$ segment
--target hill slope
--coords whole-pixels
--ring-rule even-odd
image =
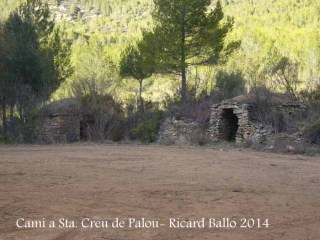
[[[298,66],[300,80],[305,84],[301,86],[310,88],[320,82],[320,45],[320,2],[315,0],[222,0],[226,15],[233,17],[235,23],[233,31],[228,40],[241,40],[242,44],[240,49],[233,55],[228,63],[222,67],[227,71],[241,71],[248,82],[257,81],[266,82],[270,72],[277,64],[282,57],[286,57]],[[153,24],[150,14],[152,10],[152,0],[51,0],[50,3],[56,19],[64,33],[64,38],[73,43],[73,62],[77,69],[81,67],[78,58],[83,49],[91,50],[83,47],[90,44],[90,39],[98,40],[103,44],[106,54],[116,62],[118,62],[120,54],[127,44],[135,42],[141,35],[141,30],[151,28]],[[18,4],[21,0],[1,0],[0,5],[0,18],[5,18]]]

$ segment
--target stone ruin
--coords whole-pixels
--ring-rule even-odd
[[[253,99],[252,95],[243,95],[232,99],[221,102],[222,103],[215,104],[211,107],[211,111],[209,125],[207,132],[209,138],[212,142],[225,141],[234,141],[237,143],[243,143],[248,140],[261,143],[265,141],[268,137],[274,135],[275,131],[273,127],[263,123],[257,118],[256,109],[258,107],[256,103]],[[292,102],[288,101],[279,95],[274,95],[268,104],[267,112],[272,114],[277,112],[286,115],[290,115],[294,112],[307,110],[304,104],[297,102]]]
[[[188,144],[192,142],[192,136],[194,132],[198,130],[198,124],[194,122],[190,119],[183,118],[178,120],[179,119],[172,118],[168,118],[161,124],[160,128],[158,141],[162,144],[169,145],[174,144],[181,145]]]
[[[211,111],[210,118],[209,127],[207,131],[210,141],[217,142],[221,140],[228,141],[234,141],[239,142],[252,136],[253,129],[252,124],[252,116],[251,112],[252,110],[252,106],[246,103],[228,102],[221,102],[223,103],[216,104],[211,107]]]
[[[208,127],[204,130],[209,141],[214,142],[224,141],[235,142],[239,144],[249,141],[261,143],[265,141],[269,137],[274,135],[275,131],[273,127],[263,123],[258,120],[255,110],[257,106],[253,95],[247,94],[249,95],[243,95],[215,104],[210,107],[210,117]],[[191,143],[192,134],[196,132],[200,125],[189,119],[187,122],[185,119],[177,120],[173,118],[169,118],[164,121],[160,128],[159,137],[159,143],[178,144]],[[269,104],[268,112],[278,112],[287,115],[293,114],[293,112],[306,110],[306,106],[304,104],[297,102],[291,102],[280,94],[273,94],[272,100]]]
[[[168,145],[173,144],[183,145],[197,142],[197,135],[202,134],[211,142],[227,141],[234,142],[241,144],[247,141],[257,142],[261,143],[267,140],[268,137],[272,136],[276,133],[273,127],[263,123],[257,117],[256,113],[257,105],[253,96],[249,95],[243,95],[215,104],[210,107],[210,116],[208,124],[200,124],[191,119],[185,118],[178,119],[172,118],[168,118],[161,124],[158,139],[159,143]],[[70,98],[51,103],[43,107],[39,116],[39,140],[46,143],[65,142],[73,142],[81,140],[90,140],[90,128],[92,124],[81,112],[81,104],[78,99]],[[291,115],[294,112],[306,110],[306,106],[301,103],[295,102],[291,102],[277,95],[277,97],[271,97],[272,101],[269,105],[268,113],[277,112],[287,115]]]
[[[80,123],[81,119],[80,108],[80,104],[78,100],[73,98],[68,98],[70,99],[65,99],[51,103],[43,107],[39,115],[39,120],[40,124],[39,129],[39,140],[46,143],[67,142],[74,142],[80,140]]]

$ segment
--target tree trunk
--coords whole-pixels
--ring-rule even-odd
[[[143,83],[143,79],[140,79],[139,82],[139,90],[140,104],[140,109],[142,113],[144,109],[143,102],[142,91]]]
[[[24,115],[23,108],[20,104],[19,109],[19,114],[21,126],[25,125],[24,124]]]
[[[11,103],[10,106],[10,123],[14,122],[13,121],[14,113],[14,103]]]
[[[181,61],[181,75],[182,83],[181,94],[183,103],[186,104],[187,100],[187,88],[186,69],[186,32],[184,19],[185,17],[185,9],[183,5],[183,10],[181,22],[181,57],[180,55]]]
[[[185,104],[187,100],[187,89],[186,70],[185,68],[182,68],[182,73],[181,71],[182,77],[182,87],[181,89],[182,99]]]
[[[4,135],[7,131],[7,122],[6,107],[6,101],[5,97],[3,97],[1,105],[2,110],[2,114],[3,130]]]

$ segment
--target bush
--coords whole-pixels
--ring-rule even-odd
[[[157,108],[149,107],[149,109],[145,109],[143,112],[139,112],[134,115],[135,120],[133,126],[130,130],[130,138],[133,140],[140,140],[145,143],[149,143],[154,142],[157,140],[159,130],[162,118],[163,118],[163,112]]]
[[[216,85],[213,93],[218,99],[218,101],[221,101],[235,97],[244,93],[245,93],[245,81],[241,73],[227,73],[223,71],[219,71],[216,77]]]
[[[22,135],[22,139],[23,143],[34,143],[36,142],[38,137],[37,128],[39,123],[39,119],[37,117],[39,113],[39,111],[35,109],[32,109],[32,107],[29,107],[27,112],[25,121],[24,125],[20,127],[20,130]]]
[[[82,127],[82,138],[85,140],[101,140],[106,139],[110,140],[117,141],[121,140],[124,136],[125,132],[124,123],[124,114],[122,109],[119,103],[116,103],[110,95],[86,95],[81,98],[81,105],[82,119],[83,119],[81,123]]]
[[[294,111],[289,114],[280,110],[278,110],[273,106],[281,104],[281,102],[289,102],[289,98],[286,94],[274,93],[270,91],[265,87],[255,87],[250,93],[253,97],[252,101],[254,102],[254,108],[253,110],[255,119],[259,122],[272,127],[276,133],[280,133],[284,132],[289,133],[293,133],[299,131],[299,127],[300,123],[306,119],[308,113],[305,111]]]
[[[318,120],[318,121],[314,123],[309,125],[304,131],[303,135],[307,142],[311,144],[315,144],[320,145],[320,120]]]
[[[195,99],[189,99],[187,103],[185,104],[179,99],[167,99],[165,105],[166,110],[165,114],[165,118],[174,118],[177,120],[183,119],[181,118],[189,119],[199,124],[199,126],[204,126],[208,123],[210,115],[210,108],[212,104],[213,104],[212,99],[207,96],[197,100]]]
[[[198,123],[201,128],[205,128],[208,123],[211,111],[210,108],[212,105],[221,101],[227,99],[237,96],[245,92],[245,82],[241,74],[242,73],[228,73],[221,71],[217,74],[216,81],[216,85],[214,91],[209,95],[203,94],[198,98],[193,97],[192,93],[187,94],[188,97],[186,102],[184,102],[179,98],[167,98],[165,102],[166,113],[166,117],[173,117],[178,120],[182,118],[186,118]],[[180,96],[177,93],[176,96]]]
[[[15,143],[35,143],[37,139],[37,124],[38,124],[36,116],[36,110],[32,110],[34,111],[29,111],[25,113],[25,120],[23,124],[21,124],[21,120],[14,116],[12,119],[7,121],[7,129],[6,133],[4,133],[2,127],[0,127],[0,143],[12,144]]]

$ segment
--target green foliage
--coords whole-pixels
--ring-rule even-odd
[[[28,0],[22,4],[13,12],[9,16],[1,28],[0,49],[0,65],[3,71],[0,74],[0,101],[2,108],[2,112],[3,132],[7,134],[8,127],[13,121],[16,110],[19,116],[20,132],[25,140],[25,134],[32,133],[29,131],[23,131],[27,126],[30,115],[29,107],[36,109],[37,105],[48,99],[51,95],[72,72],[69,58],[70,54],[69,47],[61,41],[59,30],[54,28],[54,21],[51,19],[48,5],[39,0]],[[7,116],[7,105],[10,109],[10,118],[8,123]],[[14,137],[20,135],[13,133]],[[14,128],[9,130],[15,132]]]
[[[47,3],[40,0],[26,0],[25,4],[21,4],[15,12],[17,13],[24,22],[28,22],[29,24],[33,25],[35,32],[37,33],[38,39],[40,43],[45,42],[47,42],[47,38],[52,32],[54,28],[55,23],[54,22],[51,18],[51,13],[49,7]]]
[[[305,138],[307,143],[317,145],[319,148],[320,144],[320,102],[312,102],[308,107],[308,117],[305,121],[303,133],[303,137]]]
[[[4,43],[7,48],[8,54],[6,59],[4,59],[3,65],[7,65],[7,70],[11,80],[10,82],[8,78],[4,79],[6,85],[11,88],[10,95],[14,94],[12,98],[16,98],[18,96],[14,96],[17,89],[29,86],[36,92],[39,92],[41,89],[41,83],[38,76],[41,75],[41,71],[39,55],[40,47],[37,35],[33,27],[33,25],[28,22],[22,20],[18,14],[14,13],[8,19],[4,26],[4,32],[5,34]]]
[[[320,122],[318,121],[307,127],[304,132],[304,136],[307,140],[309,143],[314,144],[320,145]]]
[[[124,126],[124,115],[121,106],[117,103],[114,100],[110,95],[96,95],[98,94],[90,95],[89,94],[81,97],[81,102],[82,124],[82,139],[94,141],[106,139],[117,141],[121,140],[124,136],[125,129]]]
[[[241,39],[242,43],[241,47],[228,63],[227,71],[237,69],[243,72],[249,86],[259,85],[265,85],[270,86],[278,91],[286,91],[278,88],[278,76],[271,76],[269,69],[273,69],[283,57],[288,59],[290,63],[298,65],[297,77],[301,83],[297,87],[297,91],[304,89],[308,91],[313,91],[320,82],[319,59],[320,55],[319,48],[319,14],[317,14],[319,7],[318,1],[313,0],[309,1],[305,0],[293,1],[288,0],[274,1],[270,5],[270,1],[265,0],[257,1],[242,1],[236,0],[232,1],[225,1],[226,14],[230,15],[234,17],[234,30],[227,40]]]
[[[133,78],[137,80],[142,80],[151,77],[155,70],[155,56],[156,54],[152,45],[153,44],[154,34],[145,32],[141,41],[138,42],[136,47],[129,45],[123,54],[120,63],[120,75],[123,77],[129,77]]]
[[[242,74],[238,72],[236,73],[228,73],[221,71],[217,74],[216,80],[216,84],[214,92],[215,95],[217,95],[218,100],[224,100],[243,94],[245,91],[245,81],[243,78]]]
[[[298,100],[297,91],[298,86],[300,82],[298,74],[299,69],[299,65],[300,64],[291,62],[287,57],[284,57],[280,59],[280,60],[274,67],[272,70],[272,76],[270,76],[275,78],[273,82],[276,84],[276,88],[280,90],[282,90],[288,94],[293,101],[294,101]]]
[[[144,143],[148,143],[155,142],[157,139],[161,121],[163,117],[163,112],[157,108],[151,107],[152,108],[148,108],[142,113],[137,113],[137,120],[130,132],[130,135],[131,139],[138,139]]]
[[[155,71],[155,66],[156,68],[155,61],[156,53],[153,47],[153,44],[155,36],[151,33],[145,32],[141,41],[137,43],[137,47],[128,46],[124,53],[120,62],[120,76],[124,78],[132,78],[139,82],[139,89],[140,105],[142,111],[143,109],[143,100],[142,95],[143,83],[144,79],[150,78]]]
[[[73,74],[74,70],[71,64],[71,46],[61,39],[61,33],[59,29],[60,28],[56,28],[50,36],[49,40],[47,45],[42,53],[45,59],[47,59],[47,63],[52,64],[44,68],[53,70],[50,76],[46,76],[43,78],[47,81],[46,85],[50,88],[45,90],[50,96],[53,92],[59,88],[61,84]],[[46,74],[50,71],[45,71]]]
[[[226,71],[240,70],[247,81],[247,85],[264,84],[270,85],[270,74],[264,74],[276,64],[281,57],[287,57],[291,62],[299,65],[298,77],[302,83],[298,85],[298,91],[304,89],[309,92],[314,92],[319,84],[320,80],[319,58],[320,54],[319,14],[320,8],[317,0],[301,0],[297,1],[285,0],[273,1],[271,5],[269,0],[254,1],[230,0],[220,0],[226,16],[234,17],[234,24],[233,31],[226,38],[226,43],[242,41],[242,46],[229,58],[229,62],[225,65]],[[88,38],[98,35],[103,38],[104,43],[110,47],[112,59],[116,64],[119,60],[120,54],[128,44],[132,45],[141,38],[141,30],[150,29],[154,24],[151,16],[152,0],[80,0],[48,0],[49,4],[64,6],[68,10],[74,5],[82,10],[91,10],[82,14],[79,19],[75,18],[70,19],[66,17],[59,23],[64,38],[68,38],[69,42],[74,42],[80,37]],[[24,0],[1,0],[0,5],[0,16],[4,19]],[[213,9],[216,3],[215,0],[209,5],[209,9]],[[212,50],[212,63],[216,58]],[[220,45],[212,41],[216,45],[218,50]],[[225,53],[230,52],[226,46]],[[54,7],[51,11],[59,11]],[[73,58],[77,57],[74,51]]]
[[[77,58],[73,58],[73,63],[75,67],[75,73],[72,80],[69,85],[70,94],[74,96],[80,96],[88,94],[91,95],[103,95],[111,92],[118,83],[118,73],[116,64],[111,60],[111,54],[108,54],[108,50],[100,39],[92,37],[88,42],[84,39],[78,39],[74,46],[74,54],[76,50]]]
[[[6,19],[12,11],[16,9],[21,3],[21,1],[19,0],[1,0],[0,3],[0,21]]]
[[[72,69],[70,66],[70,49],[66,44],[61,41],[59,29],[54,29],[54,23],[51,19],[49,8],[47,4],[43,4],[41,0],[28,0],[23,4],[14,12],[10,16],[6,22],[6,30],[9,35],[9,41],[13,38],[12,45],[12,57],[7,61],[11,67],[16,79],[26,79],[18,86],[25,85],[30,86],[40,97],[47,99],[60,85],[65,79],[71,75]]]
[[[158,42],[163,46],[159,51],[158,56],[158,62],[162,70],[180,75],[182,80],[181,89],[181,96],[186,101],[187,85],[186,72],[189,66],[204,64],[208,62],[216,63],[224,47],[224,40],[227,34],[232,29],[232,23],[229,18],[225,24],[222,24],[223,14],[219,1],[212,12],[209,7],[211,2],[210,0],[200,0],[196,1],[192,0],[154,0],[155,8],[153,15],[156,22],[155,34],[158,38]]]
[[[231,0],[221,0],[221,7],[215,1],[201,0],[148,0],[49,0],[47,5],[45,0],[0,0],[0,18],[3,22],[0,26],[0,101],[3,126],[10,126],[12,118],[20,115],[26,125],[28,114],[27,105],[38,106],[41,101],[53,95],[57,98],[93,94],[103,95],[107,93],[127,104],[131,96],[135,95],[137,104],[138,100],[137,81],[126,80],[118,81],[118,72],[124,77],[147,79],[144,83],[143,97],[145,100],[160,101],[166,96],[181,95],[181,89],[191,98],[200,99],[213,91],[215,99],[225,99],[242,92],[243,86],[241,79],[242,75],[248,89],[266,85],[270,90],[290,93],[292,99],[300,98],[301,89],[305,100],[319,101],[320,71],[320,8],[317,0],[301,0],[297,1],[285,0],[273,1],[265,0],[253,1]],[[181,115],[192,115],[195,119],[200,115],[197,111],[195,99],[185,109],[181,101],[173,111]],[[141,42],[147,42],[143,33],[152,30],[149,36],[157,36],[141,47]],[[56,13],[62,14],[62,18],[53,23],[52,16]],[[150,57],[146,54],[150,49],[156,51],[156,57]],[[154,70],[162,74],[149,77]],[[125,61],[122,59],[127,59],[126,68],[121,67]],[[154,61],[158,67],[153,70]],[[149,64],[130,64],[139,62]],[[210,68],[207,73],[205,69]]]

